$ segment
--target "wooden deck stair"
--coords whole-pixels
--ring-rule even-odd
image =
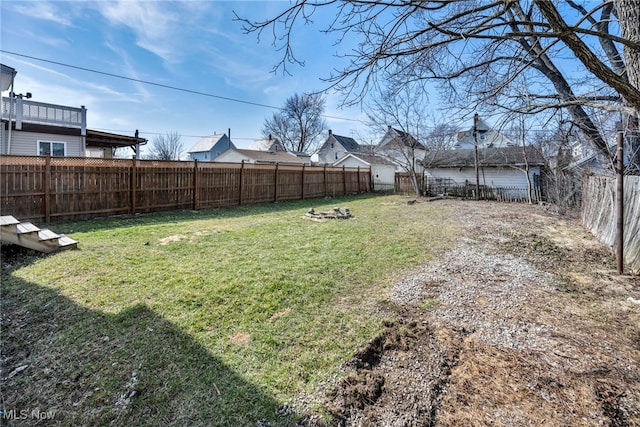
[[[14,217],[10,216],[0,216],[0,241],[18,245],[31,249],[47,253],[68,249],[76,249],[78,242],[62,234],[58,234],[48,229],[41,229],[35,225],[29,222],[21,222]]]

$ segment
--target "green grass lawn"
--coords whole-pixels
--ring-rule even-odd
[[[355,197],[327,200],[320,199],[209,211],[166,213],[135,217],[57,224],[51,228],[80,241],[78,250],[30,258],[30,262],[2,273],[3,377],[24,364],[29,366],[14,374],[2,385],[6,409],[55,409],[58,424],[107,425],[254,425],[260,419],[283,424],[274,409],[328,377],[381,330],[390,285],[400,272],[431,258],[452,245],[459,232],[450,212],[424,202],[408,206],[405,197]],[[307,209],[328,210],[337,205],[351,208],[353,219],[316,222],[302,218]]]

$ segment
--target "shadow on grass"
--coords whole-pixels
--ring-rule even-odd
[[[2,358],[1,408],[0,425],[33,425],[39,415],[45,425],[154,425],[256,425],[261,419],[276,425],[287,425],[295,419],[295,415],[284,417],[276,416],[277,401],[254,384],[245,380],[176,327],[156,314],[145,305],[132,306],[116,314],[109,314],[85,308],[53,290],[24,281],[3,271],[1,288]],[[24,416],[22,420],[8,419]]]
[[[204,219],[221,218],[240,218],[246,216],[275,213],[298,210],[302,216],[309,208],[329,204],[343,204],[366,199],[383,197],[385,194],[368,193],[360,195],[355,195],[332,198],[319,198],[271,203],[266,203],[229,207],[201,209],[196,211],[190,210],[181,210],[112,217],[60,222],[51,225],[57,233],[88,232],[107,229],[112,229],[142,225],[162,224],[171,222],[177,223]]]

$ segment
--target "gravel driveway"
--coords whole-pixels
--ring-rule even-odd
[[[462,228],[461,237],[454,249],[403,277],[389,290],[389,310],[397,314],[398,320],[388,324],[385,332],[354,358],[346,370],[344,378],[322,397],[322,404],[340,425],[357,426],[600,426],[640,426],[640,281],[640,277],[615,275],[615,261],[607,247],[600,243],[574,219],[554,214],[544,206],[449,200],[429,202],[419,199],[418,203],[435,203],[450,210]],[[319,418],[311,416],[304,422],[310,425],[325,424]]]

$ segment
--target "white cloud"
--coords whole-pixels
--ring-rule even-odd
[[[128,28],[136,35],[136,44],[162,58],[166,63],[177,62],[180,50],[176,48],[180,37],[180,32],[184,30],[182,19],[178,11],[178,3],[157,2],[140,0],[123,0],[111,2],[96,2],[97,9],[113,26],[123,26]]]
[[[30,1],[28,2],[17,2],[12,5],[15,12],[31,17],[54,22],[66,26],[71,26],[72,22],[69,18],[69,14],[64,12],[60,11],[55,2],[41,1]]]

